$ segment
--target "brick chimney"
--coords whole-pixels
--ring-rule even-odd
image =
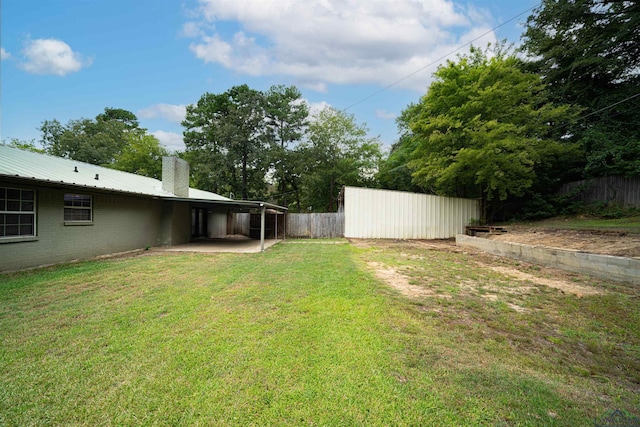
[[[189,197],[189,163],[186,161],[173,156],[169,157],[165,156],[162,160],[162,189],[172,193],[176,196],[181,197]]]

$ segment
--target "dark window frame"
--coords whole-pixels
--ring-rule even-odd
[[[37,229],[36,224],[37,220],[36,203],[36,190],[14,187],[3,187],[0,187],[0,240],[32,238],[36,236]]]
[[[93,224],[93,195],[70,193],[64,193],[64,224]]]

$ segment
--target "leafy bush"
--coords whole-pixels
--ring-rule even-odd
[[[530,200],[524,203],[522,210],[522,219],[529,220],[536,220],[548,218],[560,215],[574,215],[582,212],[585,208],[582,202],[575,200],[575,194],[572,193],[562,195],[548,195],[534,194]]]
[[[584,213],[597,218],[608,219],[618,219],[640,215],[640,209],[631,207],[625,207],[618,204],[601,202],[599,203],[587,206]]]

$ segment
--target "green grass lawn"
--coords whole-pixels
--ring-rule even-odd
[[[95,261],[0,276],[0,425],[17,426],[34,425],[333,426],[502,426],[563,426],[592,425],[594,418],[616,407],[640,413],[640,290],[574,276],[575,282],[601,290],[600,294],[579,298],[548,287],[526,283],[527,292],[513,292],[512,278],[479,264],[475,255],[384,244],[362,248],[346,244],[292,244],[278,244],[262,254],[156,254],[131,258]],[[410,300],[377,279],[366,265],[373,260],[405,273],[413,285],[427,288],[434,295]],[[547,274],[530,267],[529,274]],[[518,304],[524,311],[510,309]]]

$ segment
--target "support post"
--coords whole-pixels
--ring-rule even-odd
[[[265,213],[266,209],[264,205],[265,204],[261,204],[261,225],[260,238],[261,252],[265,251],[264,250],[265,227]]]
[[[277,243],[278,237],[278,211],[276,211],[275,218],[275,239]]]

